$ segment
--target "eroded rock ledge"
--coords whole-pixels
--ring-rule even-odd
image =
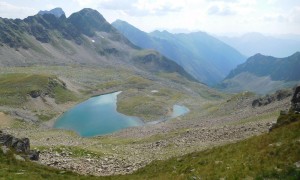
[[[289,124],[296,121],[300,121],[300,86],[299,86],[295,88],[293,96],[291,100],[291,106],[288,111],[281,111],[276,123],[270,129],[270,131],[281,126]]]
[[[1,130],[0,132],[0,143],[3,154],[7,154],[11,150],[14,154],[15,152],[14,157],[18,160],[26,161],[24,160],[27,159],[36,161],[39,160],[39,151],[31,150],[30,149],[30,140],[27,138],[21,138],[23,139],[17,138],[9,134],[3,133]]]

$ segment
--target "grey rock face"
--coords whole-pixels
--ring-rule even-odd
[[[268,95],[267,95],[263,97],[253,100],[252,105],[252,107],[258,107],[267,105],[272,103],[276,101],[280,101],[289,97],[292,96],[292,91],[290,90],[280,90],[276,91],[274,94]]]
[[[34,150],[30,150],[30,141],[28,138],[24,138],[20,139],[8,134],[6,134],[1,131],[0,132],[0,145],[2,145],[2,150],[5,155],[11,147],[16,153],[23,155],[22,156],[18,155],[15,156],[16,159],[20,159],[19,156],[23,158],[24,159],[23,157],[26,157],[31,160],[38,160],[39,158],[39,152]]]
[[[29,152],[30,146],[29,139],[27,138],[20,139],[18,138],[13,138],[12,141],[11,147],[17,151],[15,152],[21,153],[25,153]]]
[[[65,15],[65,14],[62,8],[56,8],[49,11],[45,10],[46,11],[39,11],[38,15],[39,14],[41,15],[48,14],[52,14],[56,17],[59,18],[63,15]]]
[[[295,91],[291,101],[292,103],[291,110],[298,112],[300,112],[300,86],[299,86],[295,88]]]
[[[1,132],[0,135],[0,145],[9,146],[7,147],[11,146],[13,138],[13,136],[8,134],[5,134]]]
[[[289,111],[283,112],[280,113],[280,115],[277,120],[276,124],[275,124],[270,128],[270,132],[271,131],[276,128],[281,126],[289,124],[293,122],[298,121],[300,120],[299,116],[300,112],[300,86],[299,86],[294,89],[294,93],[291,102],[291,106],[289,109]]]
[[[39,159],[39,156],[40,152],[39,151],[31,150],[30,150],[27,157],[31,160],[36,161],[40,160]]]

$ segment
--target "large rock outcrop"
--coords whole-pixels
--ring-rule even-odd
[[[276,124],[273,125],[270,129],[270,131],[278,127],[289,124],[296,121],[300,121],[300,86],[299,86],[295,88],[293,96],[291,102],[291,106],[288,112],[284,111],[281,111],[280,115],[277,120]]]
[[[289,110],[293,111],[298,114],[300,113],[300,86],[299,86],[297,87],[296,88],[294,94],[291,101],[292,102],[291,109]]]
[[[0,146],[4,147],[6,147],[1,149],[10,149],[19,154],[24,158],[27,158],[31,160],[38,160],[39,158],[39,152],[34,150],[30,150],[30,140],[27,138],[21,138],[23,139],[17,138],[9,134],[3,133],[1,130],[0,133]]]
[[[252,107],[258,107],[267,105],[277,101],[280,101],[289,97],[293,95],[293,91],[291,90],[280,90],[276,91],[274,94],[263,96],[265,97],[261,97],[257,99],[253,100],[252,105]]]

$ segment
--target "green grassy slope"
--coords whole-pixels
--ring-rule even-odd
[[[68,178],[77,179],[82,179],[82,177],[80,178],[80,176],[70,172],[66,172],[64,171],[58,170],[44,166],[42,166],[36,163],[19,161],[15,160],[12,153],[5,155],[0,150],[0,179],[30,179],[34,180],[35,179],[63,179]]]
[[[12,106],[16,107],[21,106],[27,101],[29,94],[34,93],[43,93],[48,95],[51,97],[55,98],[56,103],[63,103],[69,101],[75,100],[76,96],[70,91],[65,88],[58,79],[53,76],[48,75],[34,74],[27,74],[16,73],[10,74],[0,75],[0,105],[5,105]]]
[[[300,121],[274,129],[272,132],[258,136],[239,142],[207,150],[201,152],[197,152],[180,157],[172,158],[166,161],[155,161],[131,175],[104,177],[80,176],[74,173],[50,168],[30,162],[22,162],[14,160],[11,155],[5,156],[0,151],[0,178],[19,179],[29,178],[32,179],[118,179],[206,179],[218,179],[222,178],[231,179],[241,179],[245,178],[254,179],[300,179],[300,169],[296,169],[295,163],[300,161]],[[300,119],[300,115],[298,115],[297,119]]]
[[[193,153],[179,158],[175,158],[165,161],[157,161],[153,162],[149,165],[130,176],[125,177],[129,179],[218,179],[222,178],[229,179],[241,179],[245,178],[264,179],[300,179],[300,169],[296,169],[295,163],[300,161],[300,121],[277,129],[268,134],[266,134],[248,139],[237,143],[215,148],[201,152]],[[120,180],[126,176],[119,176]]]

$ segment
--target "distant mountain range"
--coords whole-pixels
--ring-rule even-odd
[[[248,57],[252,56],[258,53],[278,57],[286,57],[294,53],[295,52],[300,51],[300,36],[292,35],[285,35],[274,37],[276,36],[266,36],[262,34],[258,33],[249,33],[239,37],[218,37],[219,39],[228,44],[236,49],[240,52]]]
[[[237,92],[246,90],[258,93],[263,94],[283,88],[293,86],[300,83],[300,52],[297,52],[292,55],[288,57],[284,58],[277,58],[270,56],[265,56],[261,54],[257,54],[251,57],[244,63],[240,65],[229,73],[229,74],[221,84],[220,88],[230,92]]]
[[[134,45],[105,20],[103,16],[95,10],[87,8],[73,14],[67,19],[62,9],[57,8],[50,11],[41,11],[36,15],[25,18],[25,20],[0,18],[0,66],[26,66],[35,64],[52,65],[61,65],[74,64],[104,66],[116,66],[130,69],[134,71],[145,71],[153,73],[176,73],[190,80],[195,80],[192,76],[187,73],[182,67],[155,51],[143,50]]]
[[[142,48],[149,49],[153,49],[158,51],[170,59],[173,60],[184,68],[188,72],[196,78],[196,79],[209,85],[213,85],[219,82],[234,68],[239,64],[243,63],[246,58],[233,48],[204,32],[198,32],[186,34],[172,34],[166,31],[156,31],[149,33],[144,32],[124,21],[118,20],[111,24],[117,29],[134,44]]]

